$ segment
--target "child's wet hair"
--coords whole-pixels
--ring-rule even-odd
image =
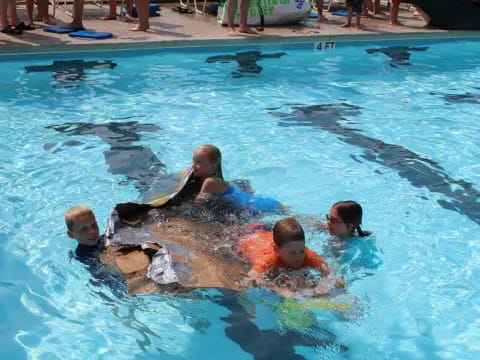
[[[77,218],[87,216],[95,216],[92,210],[88,207],[84,205],[76,205],[78,206],[74,206],[67,210],[65,214],[65,222],[68,230],[72,231],[73,229],[74,224]]]
[[[286,218],[276,222],[273,228],[273,236],[274,242],[279,249],[284,245],[289,242],[300,241],[305,241],[305,237],[303,228],[296,219],[292,218]]]
[[[371,233],[367,231],[362,231],[361,227],[363,212],[362,208],[360,204],[354,201],[348,200],[350,201],[341,201],[336,203],[331,206],[336,209],[343,222],[347,224],[349,223],[353,225],[359,237],[364,237],[370,235]]]
[[[207,156],[209,160],[210,161],[216,165],[216,169],[214,175],[219,177],[223,179],[223,176],[221,164],[222,158],[220,150],[216,146],[208,144],[198,146],[197,150],[202,152],[207,155]]]

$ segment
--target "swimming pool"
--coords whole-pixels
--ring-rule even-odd
[[[480,141],[478,119],[480,112],[480,42],[472,38],[447,41],[345,42],[323,51],[314,51],[314,43],[181,50],[155,50],[2,57],[0,108],[1,198],[0,221],[0,320],[2,356],[6,359],[178,359],[182,358],[237,359],[477,359],[480,353],[480,288],[477,282],[480,274]],[[84,203],[93,207],[102,229],[114,204],[137,199],[150,192],[150,176],[177,172],[189,166],[195,145],[213,143],[222,150],[226,179],[248,179],[257,193],[276,198],[297,213],[323,218],[332,203],[351,198],[361,203],[364,209],[363,227],[374,232],[374,253],[382,260],[378,268],[347,263],[348,293],[357,298],[356,310],[343,315],[333,311],[303,311],[295,322],[279,309],[280,297],[258,288],[241,295],[211,290],[180,297],[158,294],[133,297],[119,296],[106,286],[96,283],[86,269],[67,255],[75,246],[65,234],[63,212],[73,204]],[[327,236],[307,227],[307,245],[321,253]],[[53,61],[84,60],[66,67]],[[48,66],[24,71],[26,66]],[[110,59],[115,65],[95,62]]]

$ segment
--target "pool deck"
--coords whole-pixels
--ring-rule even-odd
[[[135,23],[129,23],[123,20],[115,21],[103,21],[98,19],[108,11],[108,5],[104,4],[103,8],[92,5],[86,5],[84,13],[84,26],[88,29],[112,32],[115,37],[105,40],[85,40],[72,38],[65,34],[55,34],[42,31],[43,25],[37,24],[38,29],[31,31],[24,31],[22,35],[13,36],[0,33],[0,54],[35,53],[114,49],[129,48],[178,47],[222,45],[247,45],[261,43],[275,43],[335,40],[364,40],[443,37],[461,37],[480,36],[480,32],[448,31],[426,27],[423,18],[413,15],[413,8],[407,11],[406,6],[401,10],[399,19],[406,26],[391,26],[387,17],[369,18],[362,18],[363,29],[339,27],[346,18],[324,11],[324,15],[329,19],[328,23],[318,23],[317,19],[310,19],[304,24],[266,27],[259,35],[253,35],[234,37],[229,36],[225,27],[217,23],[215,15],[181,14],[172,10],[178,3],[162,3],[161,17],[150,17],[150,30],[146,32],[129,31]],[[59,24],[69,23],[72,18],[61,8],[57,8],[55,18]],[[21,19],[25,19],[25,10],[19,7],[18,12]]]

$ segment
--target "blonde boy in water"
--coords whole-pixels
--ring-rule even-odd
[[[93,211],[89,208],[83,205],[78,205],[69,209],[65,214],[65,221],[67,228],[67,234],[71,239],[75,239],[78,243],[79,246],[94,247],[98,247],[100,243],[101,238],[99,234],[99,228]]]

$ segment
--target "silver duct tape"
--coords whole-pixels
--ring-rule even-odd
[[[166,249],[163,247],[155,253],[152,259],[152,262],[149,266],[147,272],[147,277],[159,284],[165,285],[166,284],[178,283],[179,281],[177,275],[173,269],[173,265],[171,256]]]

